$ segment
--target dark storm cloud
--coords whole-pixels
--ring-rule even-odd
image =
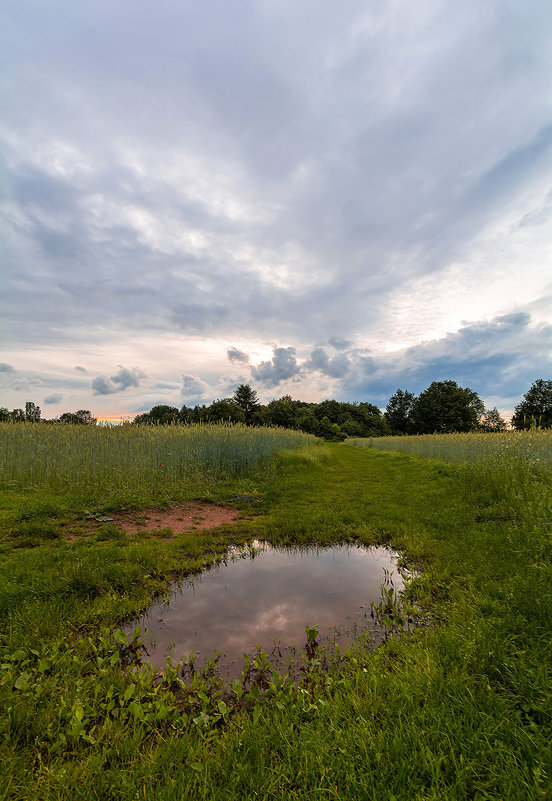
[[[301,370],[297,362],[295,348],[291,347],[279,347],[273,349],[273,358],[269,361],[263,361],[258,365],[251,368],[251,372],[252,378],[267,387],[276,387],[282,382],[294,377],[298,376]]]
[[[249,356],[244,352],[232,346],[227,349],[227,356],[229,361],[244,364],[249,364]]]
[[[95,395],[108,395],[123,391],[130,387],[138,388],[146,378],[145,374],[137,368],[125,368],[120,364],[118,373],[110,377],[102,376],[95,377],[92,382],[92,387]]]

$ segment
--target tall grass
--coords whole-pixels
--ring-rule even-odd
[[[169,493],[185,481],[228,479],[239,477],[266,466],[275,451],[315,442],[315,438],[300,432],[270,428],[262,429],[230,424],[145,427],[131,426],[101,427],[77,425],[51,426],[28,423],[2,423],[0,427],[0,480],[4,489],[45,489],[56,493],[91,494],[100,497],[143,492],[144,487]]]
[[[497,461],[522,462],[528,467],[552,466],[552,429],[544,430],[511,431],[493,434],[483,433],[459,433],[401,437],[401,436],[351,440],[355,445],[399,452],[422,457],[427,457],[449,462],[471,464],[475,462],[493,460]]]
[[[521,536],[529,536],[532,531],[549,529],[552,521],[552,430],[511,431],[499,433],[467,433],[377,438],[353,441],[355,445],[402,453],[462,465],[462,471],[459,475],[470,492],[474,502],[480,510],[479,515],[480,519],[515,522],[517,533]]]

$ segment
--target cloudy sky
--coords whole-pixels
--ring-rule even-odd
[[[398,386],[418,393],[434,380],[453,379],[476,390],[487,404],[509,412],[536,378],[551,376],[552,106],[552,4],[547,0],[418,0],[131,0],[68,1],[6,0],[0,34],[2,334],[0,405],[15,408],[32,399],[47,417],[85,407],[99,417],[129,417],[158,403],[191,405],[230,395],[238,383],[251,383],[264,401],[287,393],[302,400],[367,400],[383,407]]]

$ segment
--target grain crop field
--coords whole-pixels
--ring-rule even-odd
[[[0,423],[0,482],[4,489],[43,492],[77,497],[88,503],[119,504],[176,499],[185,496],[189,487],[215,486],[221,482],[248,476],[252,471],[265,469],[274,451],[303,445],[315,440],[311,435],[282,429],[253,429],[240,424],[145,426],[38,425],[30,423]]]
[[[35,465],[39,430],[2,428],[9,441],[9,459],[3,463],[0,563],[0,798],[48,801],[159,799],[376,799],[384,801],[496,799],[518,801],[550,798],[552,767],[552,473],[549,454],[550,432],[477,436],[396,438],[330,445],[303,438],[289,439],[284,451],[258,443],[259,461],[242,462],[230,447],[224,456],[204,458],[202,470],[181,467],[170,449],[186,433],[156,428],[131,436],[125,431],[61,432],[65,456],[44,451]],[[133,662],[141,635],[129,644],[118,628],[167,588],[172,578],[192,574],[225,557],[231,545],[251,543],[256,538],[287,547],[341,543],[392,545],[415,570],[391,615],[415,607],[421,624],[373,650],[358,645],[325,671],[318,658],[307,659],[303,683],[297,687],[284,676],[264,670],[262,681],[238,680],[227,686],[208,670],[185,682],[176,663],[157,674]],[[93,500],[98,508],[175,500],[254,498],[256,511],[234,525],[184,533],[165,541],[150,535],[124,537],[112,526],[73,541],[64,536],[64,522]],[[202,437],[237,438],[239,432],[213,429],[197,433],[206,454],[217,450]],[[154,476],[164,453],[172,458],[162,481]],[[88,472],[79,455],[86,446],[97,462]],[[251,429],[242,436],[260,439],[280,434]],[[134,468],[137,442],[145,442],[141,466]]]
[[[552,430],[533,429],[524,431],[511,431],[496,433],[467,433],[437,434],[418,436],[394,436],[352,440],[350,442],[355,445],[383,450],[395,451],[416,456],[433,458],[448,462],[470,464],[483,461],[513,468],[518,464],[528,469],[543,467],[548,470],[552,464]]]

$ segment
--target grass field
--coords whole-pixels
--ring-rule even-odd
[[[351,440],[355,445],[399,452],[416,456],[433,458],[448,462],[472,465],[476,462],[493,462],[499,467],[515,468],[518,464],[530,469],[544,468],[549,469],[552,464],[552,430],[535,430],[511,431],[490,434],[482,433],[432,434],[434,435],[385,437]]]
[[[297,799],[549,799],[552,767],[552,632],[552,489],[548,433],[538,432],[523,440],[522,455],[497,446],[496,434],[484,437],[495,450],[482,456],[479,439],[462,440],[463,458],[454,464],[460,447],[453,444],[436,459],[396,452],[396,438],[381,441],[395,450],[293,442],[300,446],[262,459],[257,466],[208,469],[202,477],[195,470],[154,480],[155,461],[143,466],[148,486],[141,488],[139,477],[126,484],[124,468],[116,485],[81,479],[77,457],[70,472],[56,454],[47,454],[66,479],[49,479],[52,466],[33,478],[22,467],[13,439],[4,468],[0,585],[1,798],[34,799]],[[126,669],[134,650],[113,634],[119,624],[138,612],[175,574],[195,571],[224,555],[230,543],[248,542],[255,537],[286,545],[346,541],[392,544],[420,569],[409,585],[410,599],[430,612],[432,624],[370,652],[355,651],[330,674],[322,673],[314,662],[301,689],[274,675],[261,691],[252,684],[225,689],[214,677],[198,677],[184,688],[170,669],[159,684],[149,672]],[[245,493],[256,498],[260,514],[231,528],[181,535],[169,542],[145,536],[130,540],[109,527],[103,535],[67,541],[62,524],[93,501],[99,509],[197,497],[220,501]],[[166,431],[152,430],[150,447],[167,448]],[[260,440],[268,432],[249,432]],[[33,455],[22,460],[32,469]]]

